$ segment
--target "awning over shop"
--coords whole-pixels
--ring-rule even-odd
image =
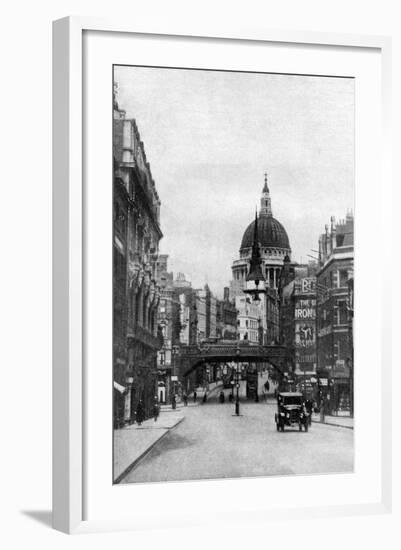
[[[125,392],[126,388],[117,382],[115,380],[113,383],[114,388],[122,394]]]

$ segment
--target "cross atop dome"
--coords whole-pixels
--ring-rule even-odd
[[[261,200],[260,216],[267,216],[272,217],[272,213],[271,204],[270,194],[267,182],[267,172],[265,172],[264,177],[264,186],[262,191]]]

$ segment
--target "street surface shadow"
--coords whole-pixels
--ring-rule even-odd
[[[169,433],[160,443],[156,444],[147,456],[148,459],[154,458],[160,455],[169,450],[180,449],[186,448],[194,445],[195,441],[181,435],[173,433]]]
[[[50,510],[22,510],[21,513],[30,518],[41,524],[51,528],[52,526],[52,511]]]

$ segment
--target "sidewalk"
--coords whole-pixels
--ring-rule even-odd
[[[193,400],[193,390],[188,395],[188,406],[197,406],[202,403],[205,392],[204,388],[196,388],[197,395],[197,399],[195,403]],[[223,388],[221,381],[216,383],[210,383],[207,392],[208,399],[215,397]],[[170,412],[174,411],[171,404],[162,404],[160,407],[161,412]],[[176,410],[180,410],[185,408],[183,401],[179,400],[176,405]]]
[[[114,430],[114,452],[113,465],[114,469],[113,474],[114,483],[119,483],[128,473],[154,446],[158,442],[172,429],[185,419],[185,408],[182,401],[177,403],[176,409],[172,408],[171,404],[161,405],[160,410],[160,415],[156,423],[153,418],[143,422],[141,426],[134,424],[120,429]],[[198,406],[202,401],[198,393],[198,399],[195,404],[190,397],[188,403],[188,407]],[[209,397],[215,394],[221,387],[217,384],[209,393]]]
[[[347,416],[342,416],[324,415],[324,424],[332,426],[341,427],[350,429],[354,429],[354,418]],[[312,413],[312,421],[317,423],[321,423],[320,413]]]
[[[167,415],[167,410],[161,412],[156,423],[153,418],[143,422],[141,426],[133,424],[124,428],[114,430],[114,448],[113,465],[114,469],[113,474],[114,483],[119,483],[132,467],[150,451],[155,444],[184,419],[183,409],[175,410],[170,409]]]

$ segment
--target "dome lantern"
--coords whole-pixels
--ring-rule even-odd
[[[272,217],[271,201],[269,187],[268,189],[267,178],[267,173],[265,173],[264,186],[262,191],[261,200],[261,204],[260,215],[263,216],[268,216]]]

